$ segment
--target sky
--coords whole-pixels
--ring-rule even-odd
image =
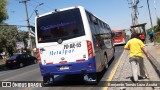
[[[128,4],[129,3],[127,2],[131,0],[28,0],[30,1],[27,1],[28,12],[29,20],[31,25],[34,25],[35,21],[35,15],[34,11],[36,7],[38,7],[37,8],[39,15],[44,14],[48,12],[53,11],[56,9],[60,9],[75,6],[82,6],[89,11],[98,17],[105,22],[110,26],[112,30],[127,29],[132,25],[132,21],[131,17],[132,9],[128,7],[132,6]],[[11,25],[27,25],[25,7],[23,3],[19,3],[19,1],[24,1],[22,0],[8,0],[7,10],[9,17],[9,19],[5,22]],[[148,9],[147,6],[147,0],[138,0],[141,2],[137,5],[139,6],[143,6],[143,8],[139,8],[138,11],[139,11],[138,20],[139,23],[147,23],[146,27],[147,29],[151,27],[151,26]],[[153,25],[156,25],[156,16],[154,6],[154,0],[149,0],[150,7]],[[157,2],[156,4],[158,17],[160,17],[160,0],[156,0]],[[22,28],[20,29],[27,30],[27,28],[26,28]],[[39,6],[38,5],[42,3],[45,3]]]

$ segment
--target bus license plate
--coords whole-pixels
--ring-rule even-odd
[[[62,66],[61,65],[60,70],[68,70],[69,68],[69,66]]]

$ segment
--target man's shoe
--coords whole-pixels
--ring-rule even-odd
[[[145,79],[149,79],[150,78],[146,75],[141,78]]]
[[[138,81],[133,81],[134,83],[138,83],[140,81],[136,80]]]

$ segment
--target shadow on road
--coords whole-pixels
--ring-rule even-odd
[[[46,87],[64,87],[68,86],[77,87],[94,87],[98,86],[100,81],[101,81],[101,79],[105,73],[106,71],[106,69],[104,69],[101,73],[97,73],[98,81],[97,85],[96,83],[87,83],[83,81],[83,75],[82,74],[74,75],[62,75],[55,78],[54,84],[47,85]]]

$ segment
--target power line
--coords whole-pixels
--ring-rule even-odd
[[[12,21],[6,23],[12,23],[21,22],[25,22],[27,20],[15,20],[17,21]]]
[[[54,9],[45,5],[42,5],[51,10],[52,10]],[[32,1],[36,3],[40,3],[40,2],[32,0]]]
[[[47,12],[49,11],[45,9],[40,7],[42,9],[38,9],[45,12]],[[36,6],[31,3],[28,3],[29,6],[34,7]],[[31,12],[34,13],[34,12],[35,11]],[[44,4],[43,5],[44,7]]]
[[[47,8],[45,4],[43,2],[43,7],[46,7],[44,8],[40,7],[42,8],[39,10],[47,12],[49,11],[46,9],[45,8]],[[30,3],[27,4],[31,6],[33,7],[36,6],[36,5],[30,2]],[[42,3],[38,3],[36,4],[40,4]],[[52,8],[51,10],[53,10]],[[50,9],[49,8],[49,10],[50,10]]]
[[[0,24],[0,26],[6,26],[6,27],[10,26],[21,27],[25,27],[34,28],[34,26],[30,25],[32,26],[20,25],[12,25]]]
[[[28,26],[25,25],[5,25],[5,24],[0,24],[0,26],[20,26],[20,27],[28,27]],[[31,27],[29,26],[29,27]]]
[[[44,4],[45,3],[39,3],[41,4],[37,5],[29,18],[30,19],[35,11],[38,7]]]

